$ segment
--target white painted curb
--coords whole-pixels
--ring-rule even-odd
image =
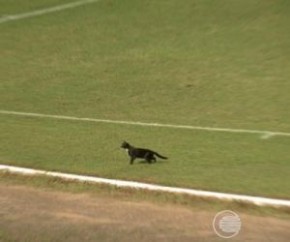
[[[288,207],[290,207],[290,200],[285,200],[268,198],[243,195],[221,193],[182,188],[163,186],[130,181],[126,181],[113,179],[109,179],[89,176],[77,175],[64,173],[54,172],[25,168],[6,165],[0,165],[0,171],[26,175],[41,175],[60,178],[67,180],[73,180],[83,182],[95,183],[113,185],[119,187],[123,187],[139,189],[144,189],[154,191],[159,191],[172,193],[192,195],[193,196],[207,198],[213,198],[221,200],[239,201],[257,205],[260,206]]]

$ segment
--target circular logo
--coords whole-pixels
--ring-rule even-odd
[[[241,220],[239,216],[234,212],[229,210],[225,210],[216,214],[213,221],[213,228],[216,234],[221,237],[224,238],[230,238],[236,236],[239,232],[241,228]]]

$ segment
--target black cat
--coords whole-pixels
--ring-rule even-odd
[[[127,150],[130,157],[130,164],[134,164],[133,163],[136,158],[144,158],[148,163],[152,163],[152,161],[156,162],[156,157],[153,155],[155,155],[160,158],[165,159],[167,159],[168,158],[161,155],[154,151],[147,149],[139,148],[135,148],[125,141],[124,141],[121,146],[121,148],[123,148]]]

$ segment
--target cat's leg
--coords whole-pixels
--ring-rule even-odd
[[[131,156],[130,161],[131,166],[132,165],[135,159],[135,157]]]
[[[146,153],[145,157],[144,157],[146,161],[150,164],[152,163],[152,158],[153,160],[154,156],[148,152],[149,153]]]

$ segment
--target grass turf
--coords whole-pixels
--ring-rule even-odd
[[[1,37],[0,42],[1,54],[0,109],[99,118],[250,129],[261,129],[290,132],[289,98],[290,84],[288,80],[290,75],[289,15],[290,4],[285,1],[193,1],[189,0],[181,2],[176,0],[163,1],[103,0],[96,3],[37,17],[0,24]],[[1,115],[0,157],[1,163],[126,179],[221,191],[289,198],[289,147],[290,139],[286,137],[276,137],[262,141],[257,135],[201,132],[169,129],[75,122],[13,117]],[[136,145],[155,149],[171,159],[152,166],[144,164],[129,166],[126,155],[117,149],[124,138]],[[43,1],[41,5],[35,2],[14,0],[3,5],[3,14],[15,14],[64,3],[61,1]]]

